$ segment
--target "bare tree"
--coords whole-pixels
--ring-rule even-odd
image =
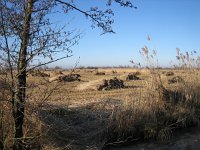
[[[27,73],[32,69],[72,56],[72,52],[71,47],[77,43],[81,37],[80,33],[73,30],[67,30],[65,24],[63,27],[55,28],[55,22],[51,22],[50,16],[59,10],[59,13],[67,13],[70,11],[77,11],[86,16],[92,23],[92,27],[98,27],[102,30],[102,34],[109,33],[114,33],[111,26],[113,22],[114,13],[110,7],[114,1],[124,7],[134,7],[130,1],[122,0],[104,0],[107,6],[107,10],[100,10],[97,6],[89,8],[91,10],[83,10],[80,8],[76,7],[76,0],[49,0],[45,1],[41,0],[1,0],[0,3],[0,65],[3,70],[7,69],[10,90],[11,94],[9,101],[12,103],[12,113],[15,124],[15,140],[13,148],[15,150],[23,149],[24,145],[23,140],[23,133],[24,113],[26,98],[26,85]],[[57,53],[62,53],[62,57],[58,57]]]

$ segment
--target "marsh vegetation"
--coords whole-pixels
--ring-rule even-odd
[[[80,75],[80,81],[74,80],[73,82],[63,81],[57,81],[49,82],[49,78],[55,75],[54,71],[39,70],[42,72],[51,76],[29,76],[27,82],[28,91],[27,98],[27,106],[25,124],[24,130],[25,130],[24,140],[31,148],[52,149],[101,149],[111,146],[115,146],[138,143],[138,142],[151,140],[158,141],[168,141],[174,138],[173,134],[181,129],[199,126],[200,107],[199,96],[199,79],[200,70],[196,69],[157,69],[153,70],[149,69],[115,68],[117,73],[113,75],[113,68],[103,69],[99,68],[98,72],[104,72],[105,76],[97,76],[92,69],[78,69],[74,72]],[[10,105],[6,100],[6,86],[1,86],[4,91],[0,92],[6,101],[1,101],[1,141],[5,147],[9,146],[12,141],[12,120],[8,113]],[[110,88],[103,90],[99,90],[98,87],[107,80],[108,82],[114,78],[123,81],[123,87],[114,88]],[[131,74],[136,74],[141,80],[125,80]],[[181,82],[168,82],[177,77],[182,78]],[[62,75],[69,75],[71,71],[62,70]],[[167,72],[173,72],[173,75],[168,76]],[[5,75],[1,75],[1,79],[5,79]]]

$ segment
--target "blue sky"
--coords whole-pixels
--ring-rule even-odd
[[[159,62],[160,66],[170,66],[170,61],[175,61],[176,51],[177,46],[182,52],[196,50],[200,55],[200,8],[199,10],[200,0],[131,0],[138,8],[138,9],[123,8],[115,4],[111,6],[111,7],[115,13],[113,28],[116,34],[111,34],[101,35],[101,30],[97,28],[93,29],[90,26],[92,23],[81,14],[73,11],[66,16],[60,16],[59,19],[63,21],[71,20],[69,27],[79,29],[85,36],[80,40],[79,45],[73,47],[73,57],[60,61],[54,64],[64,67],[73,67],[80,56],[79,65],[77,66],[108,66],[131,65],[130,60],[132,59],[138,62],[142,62],[139,51],[145,44],[150,48],[157,50]],[[79,0],[77,6],[84,10],[91,6],[98,6],[103,9],[106,9],[106,0]],[[151,42],[147,41],[147,34],[152,38]]]

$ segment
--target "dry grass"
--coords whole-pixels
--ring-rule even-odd
[[[29,89],[27,93],[28,98],[24,131],[25,131],[26,143],[39,147],[44,150],[49,149],[101,149],[106,146],[123,144],[137,141],[150,139],[159,140],[168,140],[173,136],[173,132],[181,128],[199,125],[200,112],[199,91],[200,82],[198,83],[200,76],[200,71],[196,69],[192,70],[182,69],[172,69],[175,75],[171,77],[161,73],[170,71],[168,70],[154,70],[144,69],[140,70],[123,68],[114,70],[118,73],[113,74],[113,69],[98,69],[102,72],[106,72],[105,76],[96,76],[93,71],[83,69],[78,72],[81,76],[81,81],[68,82],[64,83],[59,83],[55,82],[49,83],[47,77],[35,77],[29,76],[28,81]],[[115,77],[124,80],[126,88],[122,89],[115,89],[107,91],[97,91],[95,87],[105,79],[109,79]],[[125,81],[128,74],[137,71],[141,73],[139,76],[142,80],[130,81]],[[175,76],[180,76],[185,81],[172,84],[168,84],[168,80]],[[12,138],[11,134],[2,142],[9,146],[8,141]],[[7,110],[2,104],[0,110]],[[63,71],[63,74],[69,74],[69,71]],[[46,73],[52,74],[50,71]],[[191,79],[191,73],[193,76]]]
[[[55,91],[53,96],[40,111],[40,118],[46,127],[50,126],[49,132],[44,137],[48,137],[51,144],[54,148],[59,147],[66,147],[69,149],[88,149],[92,148],[101,149],[103,146],[108,145],[122,144],[146,139],[167,140],[171,138],[175,130],[182,128],[197,125],[199,120],[197,111],[198,111],[199,104],[193,102],[198,100],[193,97],[199,98],[197,83],[192,83],[188,77],[188,70],[172,70],[176,76],[181,76],[185,82],[183,83],[168,84],[168,79],[172,79],[161,72],[165,71],[168,72],[168,70],[160,70],[153,74],[149,69],[140,71],[142,80],[134,81],[125,81],[125,85],[129,88],[122,89],[118,89],[107,91],[97,91],[93,89],[104,79],[109,79],[116,76],[116,74],[113,74],[111,69],[100,70],[106,72],[106,76],[96,76],[91,72],[83,70],[78,71],[81,75],[81,82],[64,83],[59,89]],[[121,79],[125,80],[126,76],[131,72],[138,71],[129,69],[128,68],[124,74],[125,69],[122,71],[117,70],[117,76]],[[191,94],[192,99],[190,103],[186,100],[187,93],[183,92],[186,91]],[[49,143],[47,139],[44,147],[48,148]],[[52,82],[49,86],[53,86]],[[187,107],[189,103],[191,107]]]

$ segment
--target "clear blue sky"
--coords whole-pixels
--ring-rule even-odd
[[[60,16],[59,19],[68,21],[71,20],[69,27],[78,29],[84,33],[84,37],[80,40],[79,45],[73,47],[73,57],[61,61],[54,64],[64,67],[73,67],[80,56],[79,66],[108,66],[131,65],[130,60],[132,59],[137,61],[141,61],[139,51],[145,44],[151,48],[156,48],[158,54],[159,64],[163,66],[170,66],[170,61],[175,59],[177,47],[183,51],[189,51],[196,50],[200,55],[200,0],[131,0],[139,8],[137,9],[123,8],[116,4],[111,7],[115,13],[113,28],[116,34],[112,34],[100,35],[101,30],[97,28],[94,29],[90,28],[91,22],[85,18],[82,14],[73,11],[66,16]],[[104,9],[106,8],[106,0],[77,0],[78,2],[77,6],[84,10],[91,6],[98,6]],[[147,35],[149,35],[153,38],[151,42],[147,41]]]

